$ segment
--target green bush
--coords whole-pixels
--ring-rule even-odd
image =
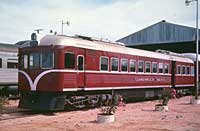
[[[160,104],[157,104],[163,106],[167,106],[169,101],[172,97],[172,89],[171,88],[168,88],[164,89],[160,97],[160,101],[161,99]]]
[[[117,106],[113,105],[109,105],[111,106],[103,106],[101,109],[102,114],[105,115],[113,115],[115,112],[117,108]]]
[[[119,103],[119,96],[118,95],[114,95],[113,97],[112,95],[112,100],[111,101],[106,103],[104,107],[103,105],[101,108],[101,111],[103,115],[112,115],[116,112],[117,108],[117,106]]]
[[[7,99],[5,98],[1,98],[0,96],[0,113],[2,113],[3,109],[3,104],[4,106],[7,102]]]

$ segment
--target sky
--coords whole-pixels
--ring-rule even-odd
[[[108,40],[114,41],[119,39],[130,34],[138,31],[146,27],[156,23],[162,20],[166,20],[168,22],[189,26],[195,27],[196,5],[195,1],[188,6],[185,5],[185,0],[0,0],[0,43],[8,43],[13,44],[19,41],[30,39],[30,35],[34,32],[35,29],[44,29],[41,33],[43,35],[50,34],[49,31],[51,30],[55,31],[59,34],[61,34],[61,26],[62,20],[71,22],[69,26],[65,24],[63,29],[65,35],[75,35],[75,34],[99,38],[110,39]]]

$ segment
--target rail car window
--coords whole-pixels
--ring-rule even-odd
[[[130,60],[130,72],[136,72],[136,61],[132,60]]]
[[[157,73],[158,65],[157,63],[153,63],[152,66],[152,71],[153,73]]]
[[[159,63],[159,73],[163,73],[163,63]]]
[[[118,71],[119,69],[119,59],[117,58],[111,58],[111,71]]]
[[[8,59],[7,62],[7,68],[17,68],[18,66],[18,60],[16,59]]]
[[[106,57],[100,57],[100,70],[104,71],[108,71],[108,58]]]
[[[186,70],[186,74],[188,74],[189,75],[191,70],[189,65],[188,67],[187,65]]]
[[[0,68],[2,68],[2,58],[0,58]]]
[[[164,73],[167,73],[165,74],[169,73],[169,65],[167,64],[165,64],[164,69]]]
[[[145,71],[146,73],[150,73],[151,72],[150,67],[150,62],[145,62]]]
[[[143,61],[139,61],[138,64],[138,72],[144,72],[144,62]]]
[[[71,53],[65,53],[65,68],[67,68],[74,69],[75,67],[75,54]]]
[[[128,60],[124,59],[122,59],[121,62],[121,71],[126,72],[128,71]]]
[[[186,67],[184,66],[182,66],[182,74],[186,74],[186,73],[185,70],[186,72]]]
[[[53,61],[54,57],[53,59],[53,53],[51,52],[46,52],[41,54],[41,58],[42,68],[46,69],[51,68],[53,68]]]
[[[23,55],[21,59],[21,65],[22,63],[21,67],[24,69],[27,69],[28,67],[28,55]]]
[[[181,66],[177,66],[177,74],[181,74]]]
[[[40,54],[38,53],[30,53],[29,58],[29,67],[30,69],[34,69],[39,68],[40,64]]]
[[[82,56],[78,56],[78,70],[84,70],[84,57]]]
[[[196,74],[194,72],[194,67],[191,67],[191,75],[192,75]]]

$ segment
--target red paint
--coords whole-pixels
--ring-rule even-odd
[[[64,52],[73,52],[75,55],[75,65],[74,72],[66,73],[63,72],[49,73],[45,75],[40,79],[36,89],[39,91],[63,91],[63,89],[72,88],[76,88],[74,89],[85,87],[89,88],[96,87],[100,87],[104,88],[109,87],[135,86],[153,86],[151,87],[158,86],[171,85],[171,70],[171,61],[153,58],[136,56],[131,56],[131,55],[108,52],[98,51],[74,47],[54,46],[40,46],[36,47],[32,47],[20,49],[20,55],[26,53],[24,54],[28,54],[31,52],[37,52],[54,51],[54,69],[60,69],[64,70]],[[118,74],[112,73],[109,66],[109,73],[101,73],[99,69],[99,64],[100,56],[104,56],[109,57],[109,65],[111,62],[111,57],[118,58],[121,63],[120,59],[128,59],[129,61],[132,59],[138,61],[140,60],[153,62],[164,63],[169,65],[169,75],[151,74],[147,74],[143,73],[141,74],[137,73],[133,74],[128,74],[129,70],[124,74],[120,68]],[[194,76],[175,76],[175,85],[181,85],[194,84]],[[81,72],[77,71],[77,56],[82,54],[85,58],[85,67],[86,71],[97,71],[96,73],[88,72]],[[27,79],[21,74],[19,74],[19,90],[30,90],[30,88]],[[26,69],[25,71],[31,78],[33,82],[37,76],[45,70],[43,69]],[[195,66],[190,63],[185,63],[177,62],[176,65],[182,64],[188,66]],[[136,64],[136,70],[138,68]]]

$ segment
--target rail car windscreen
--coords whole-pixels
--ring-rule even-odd
[[[54,57],[53,59],[53,53],[51,52],[44,52],[46,53],[42,53],[41,57],[42,61],[41,59],[42,63],[42,68],[46,68],[44,69],[49,68],[53,68],[53,61]]]
[[[27,69],[28,67],[28,55],[22,55],[21,58],[21,68],[23,69]]]
[[[31,53],[29,56],[29,66],[32,70],[33,69],[39,68],[40,64],[39,60],[40,62],[40,54],[38,53]]]

